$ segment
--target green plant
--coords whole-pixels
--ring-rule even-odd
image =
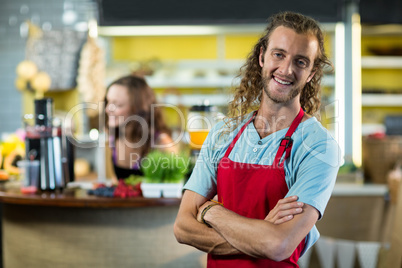
[[[124,179],[124,182],[128,185],[132,185],[134,186],[143,181],[144,178],[142,176],[134,175],[130,175],[128,178]]]
[[[144,182],[151,183],[176,183],[182,181],[189,168],[189,157],[182,154],[178,155],[171,153],[164,152],[160,151],[152,151],[142,160],[141,165],[141,169],[145,175]]]

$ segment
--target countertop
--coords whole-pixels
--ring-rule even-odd
[[[348,183],[336,183],[333,191],[332,196],[383,196],[387,194],[388,192],[388,186],[385,184],[370,184]]]
[[[0,202],[10,204],[45,206],[64,207],[77,207],[100,208],[122,208],[139,207],[162,206],[179,206],[181,198],[149,198],[139,197],[127,198],[105,197],[99,197],[87,194],[87,189],[64,189],[63,191],[45,192],[41,192],[34,194],[23,194],[16,188],[6,190],[3,188],[0,192]]]
[[[94,208],[133,207],[166,206],[179,206],[181,198],[153,198],[135,197],[133,198],[99,197],[87,194],[87,189],[67,188],[62,191],[46,192],[40,192],[36,194],[22,194],[17,187],[8,188],[3,185],[0,189],[0,202],[12,204],[48,206],[63,207],[90,207]],[[336,183],[333,191],[332,196],[385,196],[388,192],[388,186],[384,184],[370,184],[348,183]]]

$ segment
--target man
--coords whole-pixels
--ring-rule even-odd
[[[336,142],[312,115],[319,110],[320,83],[325,65],[330,65],[324,50],[323,33],[315,20],[297,13],[287,12],[273,15],[265,33],[254,47],[243,69],[242,79],[229,108],[230,118],[214,127],[206,139],[192,174],[186,186],[174,228],[175,236],[180,243],[188,244],[208,253],[208,267],[297,267],[297,259],[320,237],[314,223],[322,217],[332,191],[339,166],[339,148]],[[219,202],[209,200],[217,195]],[[256,108],[256,112],[248,113]]]

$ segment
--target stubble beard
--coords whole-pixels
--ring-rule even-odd
[[[262,83],[263,88],[264,92],[267,96],[270,99],[274,102],[279,104],[280,103],[286,103],[292,100],[298,95],[299,95],[302,90],[302,88],[300,87],[294,87],[289,93],[289,94],[281,96],[276,96],[270,92],[269,87],[269,81],[274,78],[271,76],[269,77],[265,75],[263,75],[261,83]]]

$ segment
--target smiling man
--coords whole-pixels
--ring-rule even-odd
[[[323,34],[317,22],[311,18],[290,11],[273,15],[265,32],[254,47],[242,69],[242,79],[229,106],[229,116],[225,121],[216,125],[208,136],[203,146],[192,174],[185,187],[185,191],[175,224],[174,231],[178,241],[195,247],[208,253],[208,267],[298,267],[297,262],[300,256],[317,241],[319,234],[314,224],[321,218],[332,192],[340,162],[338,145],[314,116],[320,105],[320,84],[324,66],[331,65],[325,54]],[[218,202],[210,199],[218,197]]]

